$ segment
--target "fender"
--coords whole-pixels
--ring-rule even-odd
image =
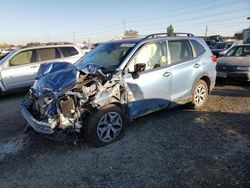
[[[191,92],[191,94],[192,94],[196,83],[203,77],[208,77],[210,85],[209,83],[208,87],[209,89],[209,93],[210,93],[213,87],[211,87],[212,81],[212,80],[208,72],[206,72],[201,74],[194,80],[193,85]]]

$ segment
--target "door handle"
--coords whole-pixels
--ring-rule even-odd
[[[199,68],[200,66],[200,64],[196,63],[194,66],[194,68]]]
[[[166,72],[162,75],[165,77],[169,77],[171,74],[171,72]]]

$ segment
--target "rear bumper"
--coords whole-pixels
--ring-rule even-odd
[[[42,122],[39,121],[35,119],[32,115],[27,109],[24,103],[22,104],[21,105],[21,112],[23,116],[31,127],[38,132],[45,134],[53,134],[54,132],[53,128],[52,130],[48,123]]]
[[[220,78],[233,78],[243,80],[250,81],[250,72],[246,71],[242,72],[244,71],[237,72],[239,71],[230,72],[232,71],[228,72],[230,71],[217,71],[217,77]]]

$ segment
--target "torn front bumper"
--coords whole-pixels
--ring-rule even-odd
[[[34,118],[30,112],[29,112],[24,104],[22,104],[21,107],[21,112],[23,116],[31,127],[38,132],[45,134],[53,134],[54,132],[54,130],[50,127],[48,123],[42,122],[39,121]]]

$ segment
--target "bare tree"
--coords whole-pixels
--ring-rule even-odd
[[[135,38],[139,36],[138,31],[130,29],[131,30],[126,30],[124,33],[124,37],[122,38]]]

